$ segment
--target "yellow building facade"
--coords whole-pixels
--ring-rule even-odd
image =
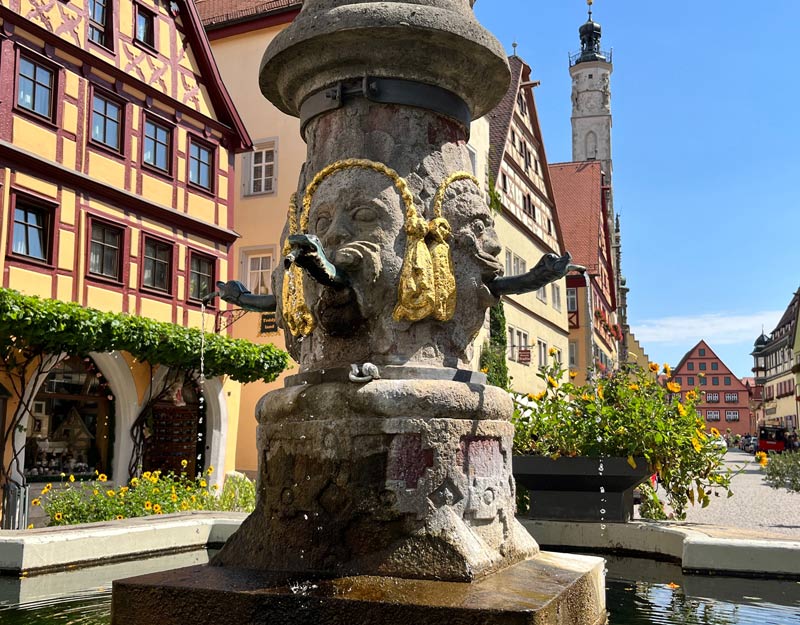
[[[212,315],[204,315],[201,302],[217,281],[233,275],[231,248],[238,235],[233,231],[234,156],[251,147],[250,139],[223,86],[193,2],[71,0],[67,3],[32,0],[1,0],[0,5],[0,269],[3,287],[27,294],[189,326],[211,328]],[[215,465],[218,477],[233,466],[239,410],[239,384],[221,379],[175,381],[164,389],[165,371],[119,352],[80,358],[66,354],[38,390],[21,443],[25,448],[24,471],[29,482],[47,480],[63,472],[94,476],[96,470],[123,484],[135,470],[178,468],[184,457],[197,472]],[[132,435],[144,407],[149,404],[156,418],[138,428],[144,443]],[[14,398],[6,398],[6,414],[14,411]]]
[[[503,248],[501,259],[505,266],[505,275],[521,274],[530,270],[545,253],[563,254],[564,246],[553,194],[541,131],[536,110],[530,67],[516,55],[509,58],[512,76],[509,90],[499,105],[486,117],[490,127],[489,150],[489,182],[493,185],[499,204],[495,213],[495,228]],[[507,327],[507,359],[512,388],[518,392],[534,393],[545,389],[545,382],[538,377],[539,369],[556,359],[566,365],[569,335],[566,304],[565,278],[532,293],[504,296],[503,301]]]
[[[296,191],[299,172],[306,156],[306,145],[300,135],[299,121],[282,113],[262,96],[258,84],[258,74],[261,58],[269,42],[290,23],[299,10],[300,2],[282,2],[266,3],[253,13],[251,4],[245,2],[221,4],[202,0],[197,5],[223,79],[253,142],[253,150],[237,156],[232,192],[235,205],[235,228],[240,237],[234,244],[231,259],[232,278],[241,281],[255,294],[272,293],[271,274],[282,257],[279,242],[286,219],[291,194]],[[258,465],[256,444],[256,409],[258,401],[269,391],[283,386],[283,376],[272,383],[250,383],[242,387],[235,465],[238,470],[254,476]],[[259,343],[266,342],[284,348],[283,334],[274,327],[262,327],[262,315],[250,312],[233,321],[229,327],[233,336]],[[291,375],[297,368],[290,368],[283,375]]]

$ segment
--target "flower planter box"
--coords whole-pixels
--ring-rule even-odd
[[[633,492],[635,487],[646,480],[653,472],[643,458],[637,458],[635,470],[629,465],[626,458],[612,458],[562,457],[555,460],[542,456],[513,456],[513,474],[518,484],[525,487],[530,492],[530,512],[526,515],[533,519],[554,520],[626,522],[633,517]]]

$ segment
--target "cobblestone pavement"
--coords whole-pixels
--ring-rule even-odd
[[[783,489],[772,489],[763,480],[761,468],[754,460],[753,455],[732,448],[726,453],[725,463],[734,470],[744,466],[744,470],[733,478],[732,485],[733,496],[726,499],[724,493],[718,497],[712,497],[710,505],[704,509],[698,506],[689,506],[686,522],[694,525],[702,525],[721,526],[751,531],[741,532],[742,536],[753,537],[753,531],[784,535],[791,539],[800,540],[800,493],[793,493]]]

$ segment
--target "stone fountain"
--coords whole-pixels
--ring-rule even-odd
[[[509,72],[502,46],[474,19],[471,0],[307,0],[296,20],[266,49],[260,73],[261,91],[283,112],[299,117],[308,152],[283,235],[284,265],[272,276],[275,296],[262,303],[276,307],[291,352],[301,371],[262,399],[258,408],[260,460],[257,507],[210,565],[114,583],[113,620],[117,625],[147,623],[408,623],[603,623],[605,614],[601,559],[545,554],[515,518],[515,486],[511,471],[511,397],[470,369],[474,338],[500,294],[532,291],[568,272],[570,257],[545,256],[533,270],[521,276],[503,277],[492,216],[471,167],[467,144],[470,121],[490,111],[507,91]]]

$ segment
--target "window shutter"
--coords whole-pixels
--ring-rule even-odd
[[[251,195],[250,190],[250,181],[252,170],[252,153],[253,152],[242,154],[241,169],[241,196],[244,197]]]

